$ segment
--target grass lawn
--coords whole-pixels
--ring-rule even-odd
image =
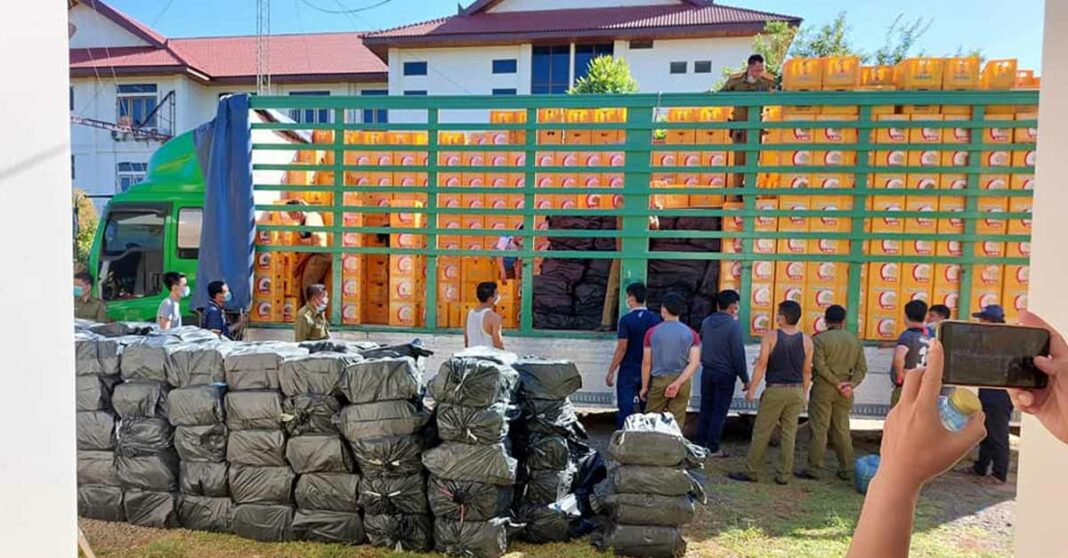
[[[744,432],[730,433],[726,446],[734,457],[714,461],[708,466],[706,488],[709,495],[709,506],[700,507],[695,521],[685,529],[689,547],[686,558],[739,557],[823,558],[844,555],[863,501],[850,485],[838,480],[810,481],[795,480],[785,488],[766,482],[757,484],[732,482],[725,477],[727,471],[740,468],[748,439]],[[999,488],[980,485],[967,473],[967,459],[953,471],[933,482],[922,495],[912,547],[912,557],[1011,557],[1015,475],[1010,478],[1010,486]],[[252,542],[235,536],[178,530],[159,530],[82,519],[80,523],[98,557],[107,558],[412,558],[436,555],[401,553],[366,546],[350,547],[303,542],[270,544]],[[611,554],[596,552],[585,539],[566,544],[539,545],[513,544],[508,558],[606,558]],[[859,455],[876,449],[874,435],[862,433],[854,435]],[[609,428],[595,421],[590,425],[595,444],[604,439]],[[799,434],[797,463],[802,463],[808,434]],[[771,460],[779,451],[773,448],[768,453]]]

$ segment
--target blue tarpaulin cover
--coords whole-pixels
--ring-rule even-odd
[[[217,115],[213,121],[197,130],[195,138],[205,180],[205,195],[199,257],[197,272],[197,288],[193,295],[193,308],[205,307],[208,301],[207,286],[211,281],[222,280],[228,283],[233,299],[226,305],[229,310],[247,309],[251,304],[255,230],[254,198],[252,182],[252,146],[249,116],[249,96],[243,94],[227,96],[219,102]]]

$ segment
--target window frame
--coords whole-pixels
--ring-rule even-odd
[[[565,94],[571,85],[570,76],[570,68],[572,61],[570,44],[562,45],[537,45],[533,47],[531,70],[531,94]],[[555,69],[554,59],[564,53],[567,62],[564,72],[568,74],[568,78],[558,79],[562,76],[553,76],[561,70]],[[547,65],[546,75],[539,77],[544,78],[541,82],[536,74],[539,68],[539,57],[543,57]]]
[[[428,94],[427,90],[403,90],[403,96],[427,96]]]
[[[388,109],[362,109],[362,123],[388,123]],[[366,89],[359,92],[360,96],[389,96],[389,89]]]
[[[492,59],[491,66],[492,73],[496,75],[509,74],[516,74],[518,71],[518,61],[514,58],[509,59]]]
[[[203,228],[203,207],[180,207],[176,213],[176,234],[175,239],[177,256],[182,259],[197,259],[199,255],[199,251],[201,236]],[[187,227],[195,225],[196,240],[194,244],[183,244],[183,240],[191,240],[189,238],[193,231],[189,230]],[[185,216],[195,214],[199,216],[193,220],[187,221]]]
[[[689,65],[687,61],[670,61],[669,64],[669,74],[674,75],[684,75],[688,73],[688,69]],[[681,65],[681,71],[678,71],[679,65]]]
[[[574,57],[574,71],[573,82],[577,82],[579,79],[588,75],[589,64],[594,59],[601,56],[614,56],[614,43],[598,43],[594,44],[584,44],[575,46]],[[585,63],[580,62],[580,57],[585,58]],[[590,53],[583,52],[588,49]]]
[[[304,123],[319,124],[332,123],[332,109],[290,109],[289,114],[290,118],[298,123]],[[288,92],[288,96],[331,96],[331,91],[315,90],[313,91],[292,91]]]
[[[120,193],[125,192],[135,185],[143,181],[147,175],[147,162],[126,161],[116,162],[116,168],[115,183],[116,191]],[[124,182],[128,182],[124,188],[123,184]]]
[[[407,61],[403,63],[402,70],[404,76],[409,77],[428,76],[428,61]]]
[[[712,74],[712,60],[698,60],[694,62],[694,74]],[[703,70],[700,68],[708,68]]]
[[[116,88],[116,120],[121,122],[124,117],[129,117],[134,127],[149,128],[157,128],[159,123],[158,114],[153,114],[159,104],[160,98],[158,85],[150,83],[140,83],[138,84],[118,84]],[[136,117],[140,113],[145,121],[138,121]],[[152,119],[147,118],[152,113]]]
[[[492,88],[491,94],[495,96],[500,96],[517,95],[518,92],[517,88]]]

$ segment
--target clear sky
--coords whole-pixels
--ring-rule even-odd
[[[809,25],[817,25],[832,20],[839,11],[847,11],[855,45],[863,51],[873,51],[882,44],[887,26],[901,13],[907,18],[933,18],[933,23],[919,46],[930,55],[953,55],[961,46],[967,51],[978,47],[987,58],[1018,58],[1022,68],[1040,68],[1044,0],[726,0],[722,4],[753,8],[799,16]],[[325,13],[374,6],[384,0],[272,0],[271,30],[276,33],[367,30],[386,28],[456,14],[458,0],[387,0],[385,4],[368,10],[349,14]],[[109,0],[112,5],[167,35],[176,37],[255,34],[255,0]],[[465,6],[474,0],[460,0]]]

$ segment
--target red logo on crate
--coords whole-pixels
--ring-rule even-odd
[[[818,239],[817,243],[818,251],[822,253],[829,254],[833,254],[838,252],[838,240]]]
[[[888,135],[891,140],[898,141],[903,141],[907,138],[904,129],[892,127],[888,129]]]
[[[354,295],[357,293],[359,284],[359,279],[346,279],[343,283],[343,293],[346,295]]]
[[[751,328],[754,333],[765,333],[769,331],[771,322],[771,316],[765,313],[758,313],[753,315]]]
[[[878,336],[885,338],[891,337],[895,334],[896,328],[896,320],[892,318],[881,318],[876,321],[876,331]]]
[[[981,308],[992,305],[997,304],[1000,302],[998,294],[992,293],[983,293],[979,299],[979,305]]]
[[[794,139],[798,141],[806,141],[810,140],[811,136],[811,130],[806,128],[794,128],[793,131]]]
[[[271,264],[271,253],[267,252],[261,252],[257,254],[257,267],[264,269],[270,268]]]
[[[360,260],[358,255],[352,254],[345,254],[342,259],[342,265],[344,270],[349,272],[356,271],[359,269]]]
[[[926,141],[935,141],[939,139],[940,130],[932,128],[925,127],[921,128],[921,137]]]
[[[965,128],[959,128],[953,128],[953,135],[955,140],[964,142],[969,141],[970,137],[969,130]]]
[[[831,151],[827,151],[824,158],[824,164],[829,165],[843,165],[844,156],[843,151],[833,150]]]
[[[946,281],[950,283],[958,283],[960,279],[961,266],[955,264],[946,265],[943,269],[943,275]]]
[[[803,281],[805,266],[804,262],[788,262],[785,269],[787,278],[792,281]]]
[[[792,239],[787,239],[787,248],[790,253],[803,254],[806,250],[807,244],[804,239]],[[793,263],[801,263],[799,262],[790,262]]]
[[[794,165],[809,165],[811,161],[811,152],[807,151],[797,151],[793,153],[792,161]]]
[[[624,166],[624,154],[617,152],[613,152],[608,154],[608,166]]]
[[[271,279],[269,275],[261,275],[256,277],[256,292],[260,294],[271,294]]]
[[[741,262],[730,262],[728,269],[728,275],[735,278],[741,278],[742,266]]]
[[[816,295],[816,299],[817,305],[821,308],[825,308],[834,304],[834,291],[829,289],[818,289]]]
[[[915,251],[917,255],[933,255],[935,251],[934,241],[928,240],[915,240],[913,246]]]
[[[837,128],[826,128],[824,133],[829,140],[833,142],[841,141],[843,138],[843,134],[841,129]]]
[[[269,320],[271,317],[271,303],[268,301],[261,301],[255,304],[255,315],[258,320]]]
[[[791,180],[790,184],[790,188],[808,188],[809,184],[808,175],[794,175]]]
[[[1002,128],[992,128],[989,130],[992,138],[996,141],[1003,141],[1008,139],[1010,134],[1008,129]]]
[[[720,152],[712,152],[708,155],[709,161],[707,166],[726,166],[726,157],[724,153]]]
[[[985,284],[998,284],[1001,277],[1001,270],[1000,266],[994,265],[983,266],[980,275],[981,281]]]
[[[818,333],[825,331],[827,329],[825,319],[823,316],[819,316],[814,319],[812,324],[813,330]]]
[[[758,261],[753,264],[752,270],[754,278],[759,281],[771,281],[774,277],[774,263],[769,261]]]
[[[888,282],[896,281],[899,277],[899,272],[898,263],[884,263],[878,264],[878,274],[881,280]]]
[[[930,264],[917,264],[912,267],[912,275],[914,280],[918,282],[923,282],[925,283],[930,281],[932,273]]]

